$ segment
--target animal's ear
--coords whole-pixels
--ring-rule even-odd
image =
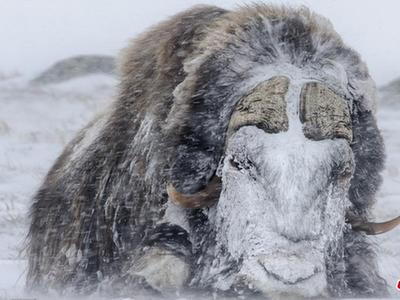
[[[363,213],[371,207],[375,200],[375,195],[382,181],[380,174],[384,167],[385,155],[383,139],[377,126],[376,120],[372,111],[368,110],[363,110],[355,106],[352,117],[353,135],[353,141],[351,145],[355,159],[355,172],[351,182],[351,186],[349,192],[349,198],[358,212]]]

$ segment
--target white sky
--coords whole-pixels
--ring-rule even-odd
[[[108,54],[115,55],[126,45],[128,40],[151,25],[195,4],[206,3],[228,8],[252,1],[220,0],[212,0],[93,0],[0,0],[0,72],[19,71],[26,74],[36,74],[57,60],[76,54]],[[371,73],[378,84],[384,84],[396,77],[400,77],[400,16],[400,0],[272,0],[268,3],[303,4],[329,18],[347,43],[358,51],[369,66]]]

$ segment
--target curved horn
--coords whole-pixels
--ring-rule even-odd
[[[247,95],[239,101],[233,112],[228,126],[227,137],[231,135],[242,126],[253,125],[269,133],[277,133],[288,130],[288,117],[286,113],[286,105],[285,97],[288,91],[290,80],[284,76],[276,76],[259,84]]]
[[[179,205],[185,208],[201,208],[209,205],[215,202],[219,197],[221,190],[221,180],[218,176],[214,176],[207,186],[202,190],[193,194],[184,194],[177,191],[172,184],[168,184],[167,188],[167,192],[170,200]]]
[[[397,226],[400,225],[400,216],[388,221],[380,223],[367,222],[363,223],[359,222],[349,223],[352,225],[352,229],[356,231],[362,231],[366,233],[368,235],[376,235],[384,233],[389,231],[393,229]]]
[[[350,110],[345,99],[323,84],[316,82],[309,82],[303,86],[300,97],[300,121],[304,124],[303,129],[304,135],[311,140],[320,140],[338,138],[344,138],[351,144],[353,137],[351,115]]]

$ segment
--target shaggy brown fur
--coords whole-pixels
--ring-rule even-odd
[[[90,124],[69,144],[50,171],[35,197],[31,212],[32,223],[30,229],[28,286],[32,288],[62,288],[67,285],[83,286],[98,279],[96,273],[99,269],[104,273],[116,272],[121,266],[116,267],[124,257],[119,249],[130,249],[139,244],[163,213],[161,207],[168,200],[165,189],[168,166],[174,151],[169,145],[162,134],[165,120],[173,102],[173,89],[184,79],[183,60],[192,53],[194,40],[202,37],[207,26],[225,11],[211,7],[197,7],[160,24],[134,40],[131,46],[125,50],[121,62],[121,91],[117,101],[102,126],[101,135],[94,140],[92,144],[82,149],[82,156],[75,159],[71,158],[77,146],[81,144],[88,132],[99,123],[101,118]],[[149,140],[159,148],[155,152],[150,145],[133,148],[132,141],[142,138],[136,135],[145,117],[151,115],[154,120],[151,126]],[[68,270],[68,262],[64,252],[72,247],[85,256],[85,261]],[[114,241],[111,231],[113,224],[122,235]],[[146,176],[146,169],[156,168],[152,176]],[[148,164],[156,162],[153,167]]]

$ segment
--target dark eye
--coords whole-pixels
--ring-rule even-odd
[[[254,164],[246,157],[242,159],[238,159],[237,157],[233,156],[229,159],[229,161],[230,165],[237,170],[248,170],[254,167]]]

